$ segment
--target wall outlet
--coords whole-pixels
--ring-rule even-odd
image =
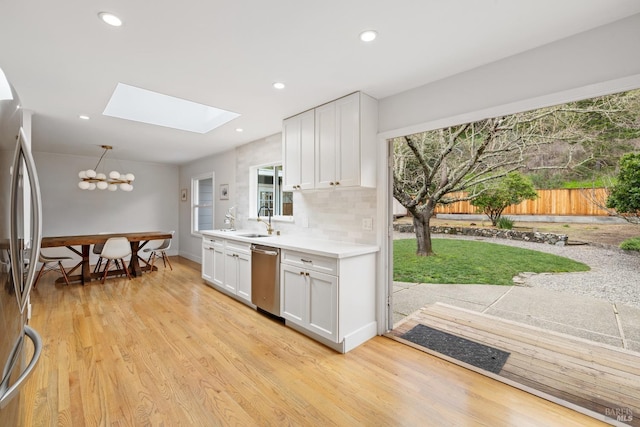
[[[363,218],[362,221],[362,229],[368,231],[372,231],[373,229],[373,218]]]

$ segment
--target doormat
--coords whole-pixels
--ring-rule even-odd
[[[424,347],[493,373],[499,374],[503,366],[509,357],[510,353],[482,344],[419,324],[401,336],[404,339]]]

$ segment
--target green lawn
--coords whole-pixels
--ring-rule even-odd
[[[394,281],[416,283],[513,285],[512,278],[522,272],[549,273],[587,271],[589,267],[585,264],[562,257],[537,251],[490,243],[468,240],[432,239],[435,256],[429,257],[419,257],[415,255],[416,247],[416,239],[394,240]]]

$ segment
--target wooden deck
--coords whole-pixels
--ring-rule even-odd
[[[419,323],[439,330],[509,352],[510,355],[499,376],[600,414],[614,418],[620,417],[624,424],[640,426],[640,354],[630,351],[530,326],[440,303],[424,307],[397,326],[390,335],[399,337]]]

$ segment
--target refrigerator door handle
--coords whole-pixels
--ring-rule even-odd
[[[21,312],[24,311],[33,282],[40,250],[42,231],[41,204],[41,197],[39,183],[35,163],[31,154],[23,128],[20,128],[17,146],[13,164],[11,200],[11,238],[10,243],[14,282],[16,289],[16,294]],[[29,248],[22,247],[18,233],[20,229],[19,222],[25,220],[17,215],[23,211],[16,206],[22,199],[17,196],[20,188],[20,181],[21,161],[24,161],[30,187],[31,210],[31,232],[32,242]],[[29,250],[29,260],[25,263],[24,256],[25,249]]]
[[[20,389],[25,381],[30,376],[40,357],[43,345],[41,337],[34,329],[29,326],[25,325],[25,329],[24,332],[26,336],[30,338],[34,346],[34,351],[31,360],[14,384],[9,387],[4,394],[0,396],[0,409],[4,408],[12,398],[18,394]]]

